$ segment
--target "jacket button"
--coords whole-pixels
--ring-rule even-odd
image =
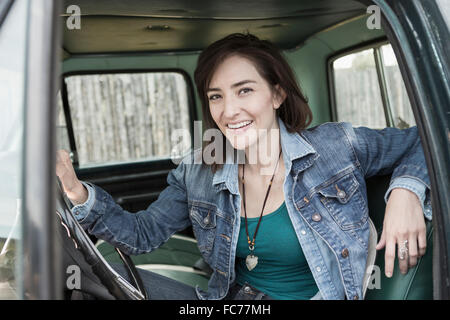
[[[312,216],[312,220],[316,222],[319,222],[321,219],[321,215],[318,213],[314,213]]]
[[[347,248],[343,249],[345,250],[342,250],[341,254],[343,258],[347,258],[349,254],[349,252]]]
[[[340,190],[337,194],[338,197],[342,199],[343,198],[347,195],[346,194],[344,191]]]
[[[356,294],[353,298],[353,300],[359,300],[359,296],[357,295]]]

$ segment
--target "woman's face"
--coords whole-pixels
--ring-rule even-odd
[[[265,135],[269,134],[271,129],[278,129],[278,125],[275,112],[282,102],[272,89],[266,80],[261,77],[254,65],[251,61],[243,57],[237,55],[233,55],[224,60],[219,66],[214,73],[207,91],[210,111],[213,119],[221,131],[226,137],[235,149],[244,150],[257,144]]]

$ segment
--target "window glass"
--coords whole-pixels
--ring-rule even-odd
[[[382,128],[386,127],[386,120],[384,114],[383,107],[373,51],[373,48],[359,52],[350,54],[337,59],[333,63],[337,120],[339,122],[345,121],[350,122],[355,126],[364,126],[374,128]]]
[[[183,139],[182,144],[178,141],[172,141],[172,132],[181,129],[189,131],[189,112],[187,86],[184,77],[180,74],[172,72],[159,72],[157,73],[129,73],[82,75],[69,76],[65,78],[72,122],[80,167],[124,162],[163,159],[181,155],[187,152],[191,146],[191,139]]]
[[[386,44],[346,55],[333,61],[333,70],[335,85],[335,108],[338,122],[345,121],[350,122],[355,126],[364,126],[376,129],[381,129],[387,126],[391,126],[403,129],[416,125],[412,110],[406,90],[394,52],[390,44]],[[380,89],[382,86],[386,91],[386,106],[384,106]],[[375,59],[375,53],[379,53],[379,64],[377,65]],[[387,123],[386,118],[392,119]],[[387,110],[389,117],[385,116]],[[384,84],[382,79],[384,73]]]
[[[0,29],[0,299],[14,299],[22,297],[21,278],[20,272],[22,263],[20,250],[22,235],[21,231],[22,175],[22,159],[24,111],[24,84],[26,41],[26,28],[27,14],[26,1],[19,0],[14,3]]]
[[[412,110],[406,90],[395,55],[390,44],[381,47],[382,56],[388,94],[391,110],[394,120],[394,126],[401,129],[409,128],[416,125]]]

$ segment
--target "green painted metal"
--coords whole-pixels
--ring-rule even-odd
[[[249,32],[272,41],[284,49],[296,47],[312,34],[365,12],[365,6],[355,1],[347,0],[301,0],[248,0],[244,1],[228,0],[198,0],[194,1],[180,0],[161,0],[151,1],[129,0],[125,2],[101,0],[92,1],[86,0],[65,0],[65,6],[78,5],[81,13],[81,28],[76,30],[64,28],[64,49],[70,53],[97,53],[157,51],[184,51],[201,50],[217,39],[234,32]],[[62,14],[62,23],[66,21],[68,14]]]

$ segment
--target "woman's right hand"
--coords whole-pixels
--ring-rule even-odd
[[[57,151],[56,164],[56,174],[60,180],[65,193],[67,194],[67,196],[73,204],[81,204],[85,202],[88,198],[88,192],[86,189],[77,177],[72,164],[69,153],[65,150],[62,149]]]

